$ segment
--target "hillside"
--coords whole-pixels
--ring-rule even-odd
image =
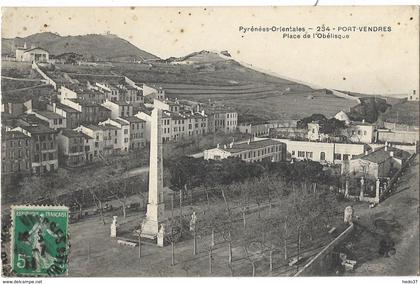
[[[324,89],[315,89],[302,83],[268,74],[243,65],[233,59],[228,51],[216,52],[206,50],[195,52],[179,58],[172,57],[164,60],[154,60],[142,63],[116,62],[123,54],[129,57],[130,53],[121,51],[129,48],[134,55],[143,52],[122,39],[111,35],[92,35],[69,37],[63,37],[50,33],[42,33],[14,41],[20,41],[20,46],[26,40],[27,44],[35,43],[50,50],[54,54],[69,52],[99,57],[103,60],[107,59],[114,62],[93,66],[88,66],[64,64],[58,64],[50,70],[43,70],[59,83],[69,80],[75,80],[82,82],[97,79],[102,76],[109,78],[118,75],[126,76],[138,84],[145,83],[149,85],[164,88],[168,97],[206,102],[210,101],[232,106],[237,109],[241,116],[257,117],[263,120],[276,119],[295,120],[316,113],[322,113],[329,117],[334,115],[341,110],[347,110],[357,104],[357,100],[350,100],[336,96],[331,91]],[[84,47],[77,46],[80,42]],[[116,46],[122,46],[119,50]],[[155,58],[152,54],[149,58]]]
[[[152,54],[138,48],[129,42],[112,34],[103,35],[97,34],[93,34],[74,36],[62,36],[48,32],[34,34],[23,38],[18,37],[11,39],[2,39],[2,55],[14,55],[15,48],[23,46],[25,42],[29,46],[33,45],[41,47],[49,51],[51,55],[58,55],[71,52],[82,55],[87,60],[113,61],[154,60],[159,58]]]
[[[171,57],[167,59],[162,61],[162,62],[175,64],[188,64],[209,63],[214,63],[222,61],[224,61],[227,59],[231,59],[230,54],[226,51],[220,52],[222,53],[213,52],[205,50],[203,50],[199,52],[194,52],[185,56],[177,58],[173,57]]]
[[[384,113],[382,117],[383,121],[395,123],[399,124],[403,124],[415,126],[419,126],[419,103],[414,101],[403,101],[402,103],[396,104],[390,109],[385,113]]]

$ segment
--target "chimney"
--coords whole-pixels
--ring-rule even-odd
[[[368,155],[369,153],[369,151],[367,150],[365,150],[365,155]]]
[[[394,157],[394,151],[390,151],[390,157]]]
[[[234,143],[232,141],[229,145],[229,148],[232,148]]]
[[[218,142],[217,147],[218,148],[220,148],[220,144]]]
[[[227,147],[228,146],[224,145],[224,149],[227,149]]]
[[[388,145],[386,145],[384,149],[386,151],[388,151]]]
[[[247,142],[248,146],[250,144],[251,140],[250,138]]]
[[[25,41],[23,48],[26,49],[27,49],[27,45]]]
[[[364,120],[363,118],[362,123],[365,123],[365,119]]]

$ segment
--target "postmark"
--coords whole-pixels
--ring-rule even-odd
[[[14,273],[19,276],[66,276],[68,272],[68,255],[69,251],[68,232],[68,207],[62,206],[12,206],[12,220],[11,235],[12,239],[11,250],[11,264]]]

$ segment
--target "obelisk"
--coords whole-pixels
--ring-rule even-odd
[[[155,107],[152,112],[151,117],[151,123],[150,127],[151,131],[150,140],[150,155],[149,178],[147,213],[142,225],[142,232],[141,236],[147,238],[156,239],[159,231],[159,227],[165,220],[164,211],[163,188],[163,170],[162,147],[162,133],[161,124],[162,110]]]

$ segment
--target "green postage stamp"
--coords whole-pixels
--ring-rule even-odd
[[[68,272],[68,254],[69,250],[68,235],[68,208],[63,206],[12,206],[12,229],[11,260],[12,269],[16,275],[37,276],[65,276]]]

